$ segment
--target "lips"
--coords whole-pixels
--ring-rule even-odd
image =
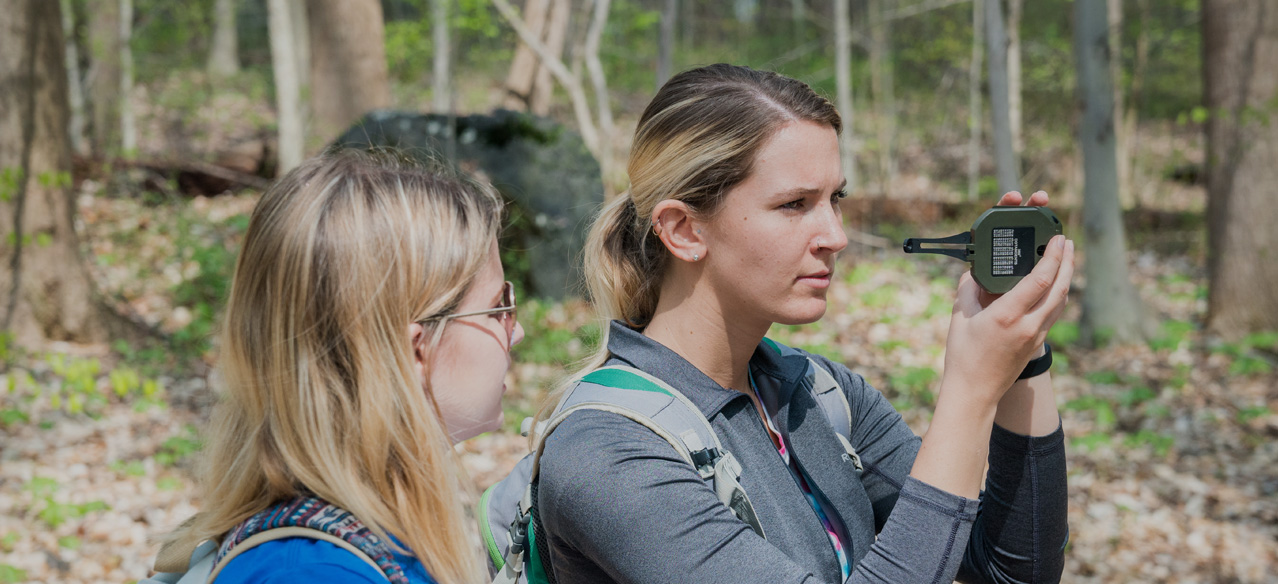
[[[832,271],[828,270],[823,271],[801,276],[796,280],[818,288],[825,288],[829,286]]]

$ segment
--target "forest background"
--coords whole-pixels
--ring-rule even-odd
[[[602,197],[626,189],[624,165],[636,119],[662,80],[686,67],[723,61],[773,70],[801,79],[836,102],[847,123],[842,146],[852,196],[843,203],[849,237],[825,318],[809,326],[775,328],[770,336],[846,363],[884,392],[918,433],[927,428],[960,261],[901,254],[904,236],[938,237],[962,231],[1005,189],[1047,190],[1082,256],[1072,306],[1052,332],[1055,378],[1068,442],[1071,540],[1067,553],[1066,582],[1265,582],[1278,566],[1278,261],[1273,260],[1278,177],[1278,11],[1266,0],[743,0],[708,2],[679,0],[487,0],[12,0],[0,18],[0,384],[0,582],[131,582],[146,576],[156,549],[148,542],[200,508],[192,474],[202,426],[217,392],[215,332],[237,250],[255,200],[278,172],[319,151],[371,109],[463,116],[512,108],[562,123],[598,163]],[[528,333],[508,380],[506,427],[458,447],[477,489],[494,482],[528,449],[517,425],[600,336],[583,299],[523,295],[519,315]],[[507,269],[526,291],[531,266],[518,246],[506,246]]]

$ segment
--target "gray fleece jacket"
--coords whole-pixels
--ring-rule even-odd
[[[624,582],[836,583],[842,579],[837,557],[822,524],[774,447],[748,395],[721,387],[671,350],[614,321],[609,336],[610,363],[634,366],[681,390],[705,415],[725,446],[744,466],[741,483],[750,497],[767,539],[761,538],[720,503],[710,486],[659,435],[620,415],[597,411],[576,412],[548,437],[541,462],[537,507],[554,577],[561,584]],[[1062,431],[1043,437],[1019,436],[995,426],[991,440],[987,481],[979,501],[950,494],[908,476],[921,442],[881,393],[845,367],[815,356],[833,375],[847,395],[853,417],[851,440],[863,463],[863,472],[842,456],[844,450],[812,395],[800,383],[807,361],[801,356],[782,357],[761,343],[749,364],[760,394],[779,405],[774,418],[825,511],[834,515],[854,569],[847,582],[938,583],[952,582],[1059,582],[1063,566],[1063,550],[1068,538],[1065,462]]]

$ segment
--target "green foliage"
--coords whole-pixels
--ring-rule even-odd
[[[6,167],[0,169],[0,203],[8,203],[16,193],[24,179],[25,173],[21,167]]]
[[[1240,409],[1237,415],[1237,421],[1241,424],[1248,424],[1253,420],[1269,416],[1272,413],[1267,406],[1260,405],[1258,406],[1252,406]]]
[[[1161,332],[1159,336],[1150,340],[1149,345],[1150,349],[1155,351],[1176,349],[1198,328],[1191,322],[1175,320],[1167,320],[1162,323],[1161,328]]]
[[[892,307],[896,304],[897,296],[897,291],[893,288],[884,286],[873,289],[861,295],[861,300],[867,308],[878,309],[887,309]]]
[[[0,564],[0,583],[9,584],[17,584],[27,581],[27,572],[23,570],[7,564]]]
[[[37,503],[42,505],[37,517],[51,528],[56,529],[68,520],[76,519],[92,512],[109,509],[103,501],[93,501],[77,504],[57,502],[54,497],[60,487],[58,481],[44,477],[34,477],[23,487],[26,491],[30,492]]]
[[[907,409],[912,406],[932,406],[935,402],[935,395],[930,388],[941,377],[933,368],[924,366],[925,367],[907,367],[890,375],[888,385],[900,396],[894,404],[900,410]]]
[[[1124,441],[1124,445],[1129,448],[1138,448],[1147,446],[1151,448],[1155,456],[1160,457],[1166,457],[1175,443],[1174,437],[1149,430],[1141,430],[1136,433],[1128,435]]]
[[[20,534],[16,532],[6,532],[0,539],[0,551],[9,552],[13,551],[16,544],[21,538]]]
[[[169,438],[163,443],[154,457],[158,464],[168,467],[176,466],[185,459],[202,449],[202,444],[194,427],[188,425],[184,430],[183,434],[176,435]]]
[[[1068,411],[1091,412],[1095,415],[1095,424],[1098,431],[1110,431],[1114,426],[1117,419],[1112,405],[1108,400],[1092,395],[1087,395],[1068,401],[1063,408]]]
[[[82,544],[82,542],[79,537],[73,536],[64,536],[58,538],[58,544],[60,548],[71,550],[76,550],[80,548]]]
[[[847,274],[844,279],[847,284],[854,286],[866,283],[877,270],[877,265],[867,262],[859,262]]]
[[[146,475],[145,465],[140,461],[135,460],[126,462],[118,460],[113,462],[109,465],[110,469],[122,475],[135,478],[142,477]]]
[[[1070,439],[1070,444],[1076,448],[1086,451],[1092,451],[1102,446],[1110,445],[1112,438],[1108,433],[1100,432],[1092,432],[1078,437]]]
[[[1059,321],[1052,326],[1048,333],[1047,340],[1050,345],[1057,348],[1064,348],[1076,344],[1081,336],[1079,324],[1075,322]]]
[[[145,17],[137,19],[130,42],[135,60],[135,73],[141,83],[162,76],[173,68],[199,68],[203,66],[208,50],[207,40],[211,37],[214,0],[189,0],[182,2],[173,2],[169,0],[134,0],[134,10],[136,15]]]
[[[1120,394],[1118,398],[1118,403],[1125,407],[1134,407],[1157,397],[1156,393],[1148,387],[1144,386],[1136,386]]]
[[[586,324],[574,329],[562,326],[555,326],[552,319],[546,318],[556,304],[536,299],[531,299],[520,304],[520,322],[524,325],[525,333],[524,341],[513,348],[512,352],[516,360],[523,362],[561,365],[568,365],[590,354],[598,344],[600,337],[599,326],[593,323]]]
[[[1211,348],[1213,353],[1224,354],[1231,358],[1230,369],[1230,375],[1245,376],[1269,374],[1273,369],[1272,359],[1256,349],[1258,348],[1272,351],[1278,344],[1278,333],[1272,332],[1263,332],[1250,335],[1235,343],[1221,343]]]
[[[1121,378],[1117,372],[1105,370],[1088,373],[1086,376],[1087,381],[1094,384],[1117,385],[1121,383]]]

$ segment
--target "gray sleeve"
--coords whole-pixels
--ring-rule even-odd
[[[816,579],[743,524],[717,499],[711,487],[665,441],[645,427],[618,415],[600,411],[584,411],[573,414],[548,437],[542,459],[537,503],[559,583],[597,582],[605,578],[618,582],[658,582],[816,583]]]
[[[1019,435],[994,425],[989,456],[989,470],[981,500],[981,507],[959,577],[963,582],[982,583],[1059,582],[1063,572],[1065,546],[1068,540],[1066,467],[1063,431],[1060,427],[1051,434],[1041,437]]]

